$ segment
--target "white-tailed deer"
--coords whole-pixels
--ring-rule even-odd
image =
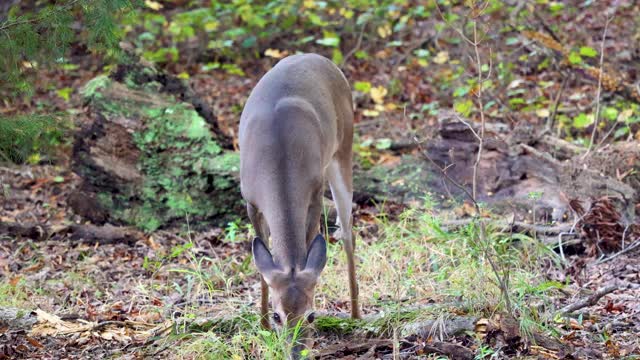
[[[272,293],[273,321],[277,327],[294,326],[302,319],[304,325],[313,321],[314,288],[326,262],[326,241],[319,233],[325,180],[328,180],[337,211],[338,220],[347,257],[352,317],[359,318],[358,297],[354,257],[355,242],[352,232],[352,165],[353,109],[350,85],[339,68],[326,58],[311,53],[286,57],[263,76],[251,93],[242,112],[239,130],[241,192],[247,203],[248,214],[257,235],[252,244],[254,262],[262,277],[261,324],[269,329],[268,298]],[[272,245],[270,252],[268,245],[270,234]]]

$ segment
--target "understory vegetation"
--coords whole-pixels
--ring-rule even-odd
[[[354,163],[354,228],[362,320],[350,319],[346,260],[341,241],[333,236],[336,209],[327,198],[322,221],[329,259],[316,288],[315,344],[305,355],[319,359],[350,358],[410,359],[601,358],[640,359],[640,224],[640,5],[633,2],[547,1],[274,0],[270,1],[138,0],[45,0],[0,4],[0,210],[0,330],[0,358],[69,358],[284,359],[288,336],[298,337],[299,327],[282,334],[259,327],[260,283],[249,249],[254,234],[241,203],[238,180],[238,121],[246,99],[261,76],[283,57],[304,52],[320,53],[338,65],[350,82],[355,106]]]

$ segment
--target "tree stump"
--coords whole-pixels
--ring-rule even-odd
[[[238,179],[239,159],[237,152],[226,150],[228,138],[220,133],[212,113],[195,99],[189,88],[176,79],[160,73],[151,66],[137,63],[133,65],[121,65],[109,76],[98,76],[87,83],[82,92],[88,106],[88,119],[76,134],[73,149],[73,169],[82,179],[82,184],[70,205],[76,213],[95,222],[132,224],[149,231],[174,223],[206,224],[214,219],[219,225],[236,216],[242,210]],[[76,201],[84,198],[91,201]]]

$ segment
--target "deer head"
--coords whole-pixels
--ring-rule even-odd
[[[300,323],[304,330],[314,321],[315,317],[313,310],[314,290],[318,279],[327,261],[327,254],[326,242],[322,235],[317,235],[311,243],[307,252],[305,265],[302,269],[292,268],[284,268],[275,262],[270,252],[263,241],[258,237],[254,238],[252,249],[255,265],[269,287],[272,301],[272,322],[277,330],[285,328],[292,329]]]

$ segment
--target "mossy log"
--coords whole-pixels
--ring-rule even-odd
[[[192,92],[178,80],[157,72],[153,67],[137,64],[120,66],[109,76],[98,76],[86,84],[81,92],[88,105],[88,118],[76,135],[73,150],[73,169],[82,179],[82,185],[69,203],[76,213],[96,223],[106,222],[132,224],[146,230],[152,230],[175,222],[198,226],[214,219],[221,224],[242,210],[237,176],[239,164],[238,152],[227,150],[228,138],[219,132],[211,112],[200,102],[195,101]]]

